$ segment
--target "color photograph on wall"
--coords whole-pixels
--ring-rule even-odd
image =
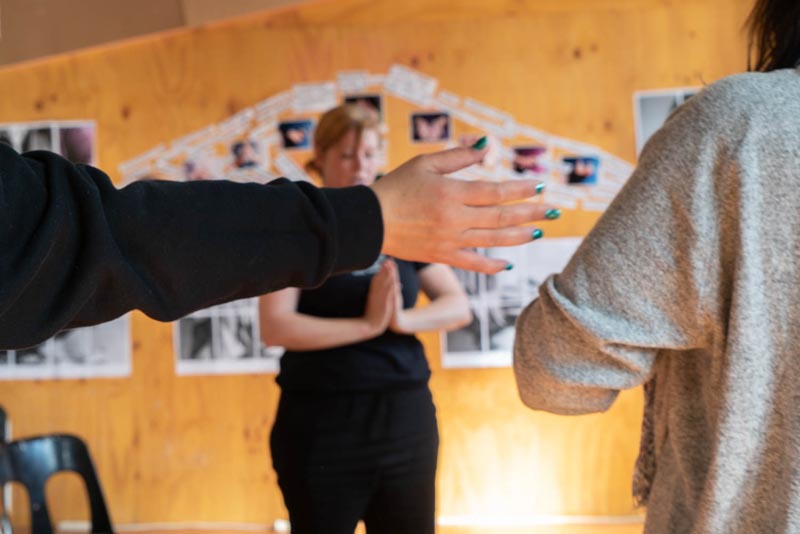
[[[433,112],[424,112],[420,113],[412,113],[410,119],[411,138],[414,143],[442,143],[449,140],[451,131],[450,118],[447,113]]]

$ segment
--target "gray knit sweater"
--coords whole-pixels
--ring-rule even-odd
[[[680,107],[645,147],[638,168],[564,270],[543,283],[539,296],[518,319],[514,366],[521,397],[532,408],[564,414],[577,414],[607,410],[621,389],[634,388],[655,377],[653,420],[654,467],[645,532],[649,534],[751,534],[800,533],[800,71],[786,70],[765,74],[740,74],[715,83]]]

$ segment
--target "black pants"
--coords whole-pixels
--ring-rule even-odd
[[[369,534],[432,534],[435,529],[435,479],[439,439],[434,405],[428,387],[405,390],[321,395],[286,392],[282,394],[271,438],[273,463],[289,514],[293,534],[352,534],[359,520],[364,520]]]

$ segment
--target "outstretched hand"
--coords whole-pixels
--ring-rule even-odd
[[[460,268],[492,274],[506,268],[508,261],[483,257],[472,249],[525,244],[533,240],[533,228],[524,225],[546,218],[545,214],[554,207],[546,204],[527,202],[517,202],[536,196],[538,183],[529,179],[503,182],[467,181],[450,178],[444,175],[460,170],[481,161],[486,151],[469,148],[455,148],[449,150],[415,157],[388,174],[371,186],[378,197],[383,214],[384,230],[383,253],[402,259],[447,264]]]

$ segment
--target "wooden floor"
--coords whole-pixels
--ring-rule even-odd
[[[643,534],[643,524],[632,524],[606,525],[556,525],[520,527],[437,527],[437,534]],[[276,531],[270,530],[254,530],[246,531],[234,528],[228,529],[163,529],[147,530],[129,529],[123,526],[117,533],[135,532],[139,534],[267,534]],[[86,531],[66,529],[59,529],[57,534],[76,534]],[[28,528],[15,529],[15,534],[29,534]],[[355,534],[364,534],[363,526],[361,524]]]
[[[643,530],[643,525],[637,524],[635,525],[569,525],[547,526],[538,526],[514,528],[495,528],[487,527],[483,528],[447,527],[441,527],[437,530],[437,534],[642,534]]]
[[[519,527],[437,527],[437,534],[643,534],[643,524],[621,524],[619,525],[555,525]],[[356,534],[364,534],[364,528],[360,526]]]

